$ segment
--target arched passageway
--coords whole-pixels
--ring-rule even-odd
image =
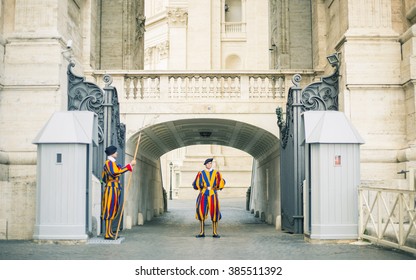
[[[155,123],[146,126],[131,134],[127,142],[126,155],[128,159],[133,156],[139,136],[140,136],[139,152],[137,158],[139,163],[134,173],[125,208],[125,223],[127,227],[148,221],[164,212],[166,197],[163,192],[163,184],[160,160],[161,155],[178,148],[195,145],[213,144],[232,147],[250,154],[253,158],[250,205],[251,210],[266,222],[275,224],[280,214],[279,179],[279,142],[276,134],[258,126],[244,122],[229,119],[207,118],[188,118]]]
[[[141,130],[142,136],[140,146],[140,153],[148,158],[157,159],[165,153],[177,148],[198,144],[214,144],[228,146],[236,148],[246,152],[257,159],[276,150],[278,138],[272,133],[261,128],[247,123],[227,119],[205,118],[196,118],[192,119],[186,119],[170,121],[156,124],[146,127]],[[139,131],[128,140],[129,149],[134,142],[136,142],[140,131]]]

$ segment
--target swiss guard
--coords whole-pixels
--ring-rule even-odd
[[[122,188],[119,180],[119,176],[128,171],[132,171],[134,166],[136,165],[136,161],[132,160],[130,163],[123,167],[116,162],[117,157],[118,155],[116,146],[109,146],[104,150],[107,156],[107,160],[105,162],[102,173],[102,181],[104,184],[104,190],[102,198],[102,210],[101,217],[105,222],[105,239],[115,239],[115,235],[112,231],[112,222],[116,217],[118,213],[120,205],[120,196]]]
[[[200,222],[200,233],[195,237],[200,238],[205,237],[204,224],[209,212],[212,221],[213,229],[213,238],[221,238],[217,231],[218,229],[218,222],[221,218],[220,205],[218,196],[217,191],[223,189],[225,185],[225,181],[222,177],[219,171],[214,170],[212,167],[213,158],[209,158],[204,161],[205,170],[198,172],[194,181],[192,185],[194,189],[200,191],[196,201],[196,217]]]

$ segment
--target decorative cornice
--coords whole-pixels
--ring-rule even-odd
[[[162,57],[167,57],[169,52],[169,41],[165,41],[161,43],[160,43],[156,46],[159,52],[159,55]]]
[[[36,165],[37,159],[37,152],[35,151],[0,151],[0,164],[11,165]]]
[[[61,86],[60,84],[40,85],[35,85],[31,84],[25,85],[16,85],[0,84],[0,89],[5,91],[9,90],[18,91],[40,91],[38,92],[47,91],[55,91],[59,90]]]
[[[167,15],[169,25],[173,26],[182,27],[187,26],[188,12],[186,9],[178,8],[173,8],[168,10]]]

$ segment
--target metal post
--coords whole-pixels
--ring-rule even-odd
[[[172,199],[172,174],[173,164],[171,161],[169,165],[170,167],[170,193],[169,197],[171,201]]]
[[[112,102],[113,94],[112,88],[106,86],[104,89],[104,102],[103,106],[104,110],[104,128],[103,126],[104,134],[104,141],[103,143],[104,149],[110,145],[116,145],[116,143],[112,144],[112,133],[113,135],[112,126],[112,112],[113,106]]]

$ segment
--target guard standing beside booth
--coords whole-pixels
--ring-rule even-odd
[[[105,150],[107,157],[103,169],[102,176],[102,180],[105,185],[104,188],[102,200],[102,218],[105,222],[105,239],[114,239],[116,235],[112,230],[112,226],[113,220],[117,217],[120,207],[120,196],[122,187],[120,183],[119,177],[126,172],[129,171],[131,172],[136,164],[136,160],[132,160],[130,163],[123,167],[116,162],[117,157],[118,155],[116,146],[108,146]]]

